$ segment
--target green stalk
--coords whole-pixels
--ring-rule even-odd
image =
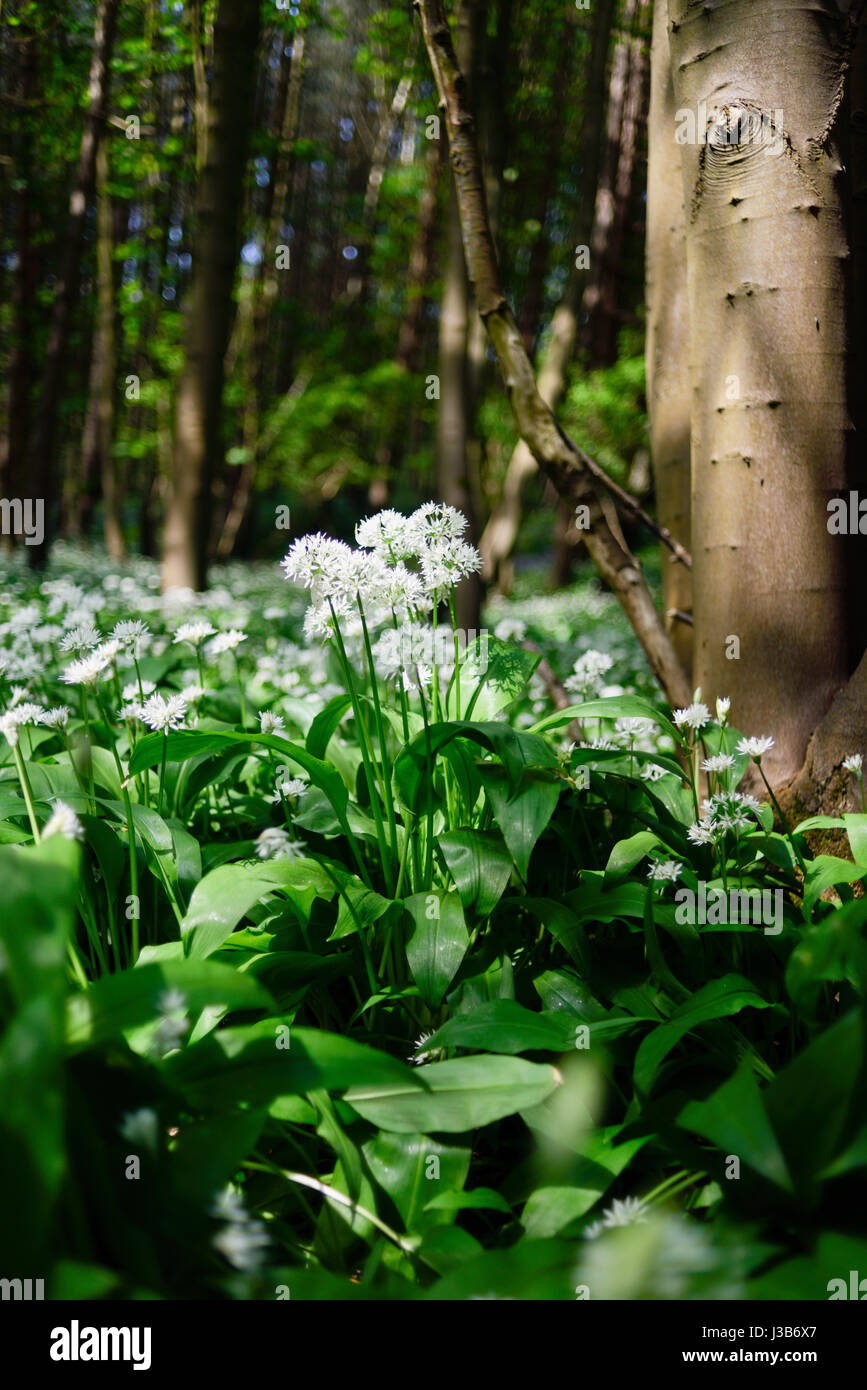
[[[167,732],[164,730],[160,771],[158,802],[160,815],[164,815],[164,785],[167,755]]]
[[[448,600],[452,624],[455,667],[455,719],[461,720],[461,691],[460,668],[460,655],[456,607],[455,588],[452,587]]]
[[[139,692],[140,704],[144,704],[144,699],[143,684],[134,644],[133,651],[133,662],[136,674]],[[150,802],[149,769],[145,769],[143,773],[143,797],[144,805],[149,808]],[[130,731],[130,737],[131,747],[133,746],[132,739],[132,734]]]
[[[242,729],[246,729],[246,711],[244,689],[240,665],[236,652],[232,652],[235,665],[239,694],[241,725]]]
[[[382,775],[389,826],[392,856],[397,857],[397,830],[395,810],[391,785],[391,766],[388,756],[386,735],[369,633],[360,596],[356,596],[361,619],[366,658],[369,670],[372,696],[376,721],[382,769]]]
[[[80,686],[81,694],[82,713],[85,726],[85,732],[87,747],[89,795],[89,811],[91,815],[96,815],[92,752],[92,739],[86,686]]]
[[[366,726],[354,677],[348,658],[333,604],[329,598],[329,605],[334,623],[335,636],[348,693],[350,697],[359,733],[359,747],[361,754],[383,867],[390,869],[390,854],[384,831],[378,793]]]
[[[430,730],[425,703],[422,694],[421,705],[425,729],[429,774],[426,780],[427,786],[427,832],[425,854],[424,887],[430,887],[433,871],[433,765]]]
[[[377,983],[369,948],[361,922],[349,897],[328,864],[321,860],[320,862],[340,895],[343,899],[354,921],[362,949],[369,986],[372,994],[377,993]]]
[[[136,913],[132,921],[132,931],[131,958],[133,964],[137,961],[140,949],[138,908],[139,904],[138,883],[138,870],[136,848],[136,837],[130,799],[122,766],[118,753],[113,729],[104,709],[103,716],[106,720],[110,747],[119,777],[127,827],[129,868],[130,872],[130,892],[135,900]]]
[[[25,766],[17,742],[12,745],[13,754],[31,829],[35,843],[39,844],[41,839],[39,825],[35,815],[31,789]]]

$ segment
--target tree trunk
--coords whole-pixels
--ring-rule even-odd
[[[22,497],[31,477],[30,440],[32,409],[31,386],[33,371],[33,344],[36,297],[39,275],[39,260],[34,237],[35,230],[32,203],[33,156],[32,117],[29,110],[37,89],[37,50],[35,37],[23,23],[14,35],[20,47],[19,92],[25,114],[20,122],[14,155],[16,263],[12,291],[12,333],[7,368],[8,385],[6,429],[0,442],[0,493],[6,497]],[[3,535],[0,545],[11,547],[11,539]]]
[[[687,547],[690,543],[690,327],[686,275],[686,223],[679,147],[673,137],[676,110],[669,52],[667,0],[657,0],[654,6],[648,146],[646,270],[647,327],[646,358],[647,396],[657,511],[660,521]],[[692,579],[690,569],[671,561],[663,547],[662,562],[663,596],[667,622],[675,648],[688,675],[692,669],[692,626],[673,614],[692,614]]]
[[[606,109],[606,131],[590,239],[590,271],[581,305],[581,318],[588,323],[583,337],[592,350],[598,334],[598,320],[602,312],[603,290],[617,215],[616,188],[629,84],[631,42],[627,31],[634,22],[638,0],[625,0],[621,22],[623,27],[618,36],[612,57]]]
[[[102,140],[98,151],[96,181],[97,203],[97,307],[92,349],[89,398],[81,451],[81,489],[79,497],[72,500],[77,525],[73,533],[88,538],[91,512],[97,484],[101,489],[103,508],[103,529],[106,548],[114,560],[123,560],[125,548],[119,510],[119,494],[116,465],[113,457],[115,381],[115,311],[113,258],[114,236],[112,201],[107,189],[109,164],[107,141]]]
[[[224,360],[232,317],[232,293],[238,257],[243,186],[250,130],[260,18],[258,0],[220,0],[215,22],[213,72],[208,99],[206,160],[199,183],[192,301],[186,335],[186,360],[178,388],[171,494],[166,512],[163,542],[163,587],[205,588],[211,487],[222,452],[221,417]]]
[[[752,4],[668,0],[674,94],[682,112],[693,112],[695,143],[682,143],[690,317],[693,325],[692,546],[694,555],[695,681],[707,697],[732,696],[732,723],[750,735],[775,734],[776,746],[766,761],[770,779],[783,782],[801,768],[809,738],[847,676],[845,545],[829,532],[827,502],[846,491],[845,235],[838,181],[841,170],[834,133],[843,89],[843,16],[831,0],[805,7],[799,0],[778,0],[771,15]],[[720,108],[716,120],[699,115],[699,102]],[[690,134],[685,115],[680,133]]]
[[[46,515],[45,539],[43,545],[28,547],[30,564],[41,567],[46,562],[51,530],[51,502],[57,491],[57,431],[71,321],[78,295],[82,246],[86,214],[95,184],[97,151],[103,135],[110,79],[110,64],[114,41],[119,0],[100,0],[96,15],[85,124],[64,235],[59,276],[55,286],[50,329],[46,351],[37,440],[35,478],[37,496],[44,500]]]
[[[584,193],[572,243],[575,248],[590,245],[600,174],[606,74],[616,0],[601,0],[597,7],[585,89],[582,143],[584,154]],[[483,558],[483,578],[488,582],[497,581],[502,592],[506,592],[505,567],[516,543],[521,517],[521,497],[524,486],[537,470],[536,461],[525,442],[520,440],[513,451],[506,473],[500,498],[491,515],[479,544]],[[557,409],[565,387],[567,371],[573,354],[578,330],[578,315],[586,272],[578,268],[578,256],[573,254],[565,292],[553,315],[539,375],[539,393],[552,411]]]
[[[242,425],[245,460],[239,469],[217,547],[217,558],[222,561],[232,554],[252,496],[260,444],[261,421],[265,403],[265,367],[271,311],[278,293],[277,249],[281,242],[298,128],[304,49],[303,35],[297,35],[287,69],[285,52],[281,57],[282,67],[276,95],[271,134],[277,143],[273,175],[267,187],[263,210],[263,235],[262,258],[254,273],[248,296],[242,304],[236,331],[246,346],[246,393]]]
[[[612,365],[617,360],[617,341],[623,314],[624,249],[629,212],[632,204],[634,176],[642,114],[647,106],[648,59],[643,37],[634,36],[629,45],[628,71],[617,155],[617,165],[613,191],[613,218],[604,251],[600,296],[592,340],[591,361],[594,366]],[[642,0],[638,17],[639,25],[646,0]]]
[[[461,235],[461,217],[456,192],[450,182],[447,222],[447,246],[439,326],[439,362],[438,367],[440,395],[436,436],[436,476],[438,497],[444,502],[462,511],[469,518],[471,535],[476,535],[475,511],[469,473],[471,419],[468,344],[470,317],[470,296]],[[474,68],[477,0],[461,0],[457,18],[458,41],[462,67],[471,83]],[[474,575],[461,586],[458,593],[458,625],[466,631],[478,629],[482,588]]]

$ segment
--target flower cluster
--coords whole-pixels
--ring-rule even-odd
[[[751,795],[734,791],[723,791],[702,802],[701,819],[689,827],[687,834],[692,843],[702,845],[716,843],[728,830],[738,834],[754,827],[762,807],[757,799]]]
[[[416,621],[446,599],[463,579],[481,568],[481,556],[463,537],[469,523],[458,510],[443,504],[427,503],[408,516],[389,509],[360,522],[355,531],[358,549],[320,533],[306,535],[293,543],[282,563],[284,577],[310,591],[310,604],[303,624],[306,637],[324,639],[332,637],[339,622],[343,636],[353,633],[363,614],[368,626],[379,626],[386,622]]]
[[[253,1272],[260,1268],[269,1239],[264,1223],[253,1218],[249,1215],[237,1190],[229,1184],[219,1195],[212,1205],[210,1215],[225,1223],[213,1240],[213,1245],[234,1268],[244,1272]]]

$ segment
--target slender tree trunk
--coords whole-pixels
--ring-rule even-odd
[[[108,189],[108,149],[106,141],[101,141],[98,159],[97,252],[98,298],[95,359],[97,366],[97,435],[102,493],[104,541],[109,554],[119,562],[125,555],[125,546],[120,511],[121,499],[116,461],[113,456],[115,404],[116,347],[113,249],[114,237],[112,202]]]
[[[617,357],[617,340],[622,321],[622,287],[624,279],[623,259],[629,213],[633,198],[633,185],[642,115],[647,108],[648,84],[648,57],[643,37],[633,36],[629,46],[628,72],[617,156],[617,166],[613,192],[613,218],[605,248],[602,270],[600,296],[592,341],[591,360],[594,365],[605,366],[613,364]],[[639,24],[647,0],[640,0],[638,19]]]
[[[76,534],[87,538],[90,527],[90,519],[96,488],[100,487],[102,495],[104,540],[109,554],[116,560],[122,560],[125,550],[119,507],[120,501],[116,466],[113,456],[116,355],[113,251],[114,235],[112,202],[108,190],[108,143],[103,139],[98,150],[96,181],[97,205],[96,233],[97,239],[97,307],[93,338],[90,378],[89,401],[82,441],[79,497],[71,499],[70,513],[77,519]]]
[[[192,301],[186,335],[186,361],[178,389],[171,495],[166,512],[163,542],[163,587],[179,586],[199,590],[205,587],[212,480],[222,455],[221,416],[224,360],[232,318],[232,293],[238,257],[243,187],[251,120],[260,16],[258,0],[221,0],[215,21],[213,72],[208,100],[207,154],[199,185]]]
[[[582,139],[584,174],[583,197],[572,243],[574,248],[590,246],[600,173],[606,73],[616,0],[600,0],[596,8],[592,41],[585,87]],[[488,582],[497,581],[502,591],[507,591],[511,581],[511,566],[507,564],[517,539],[521,516],[521,497],[525,484],[537,471],[536,460],[524,441],[520,440],[513,451],[505,476],[501,495],[479,542],[484,564],[482,577]],[[565,387],[567,370],[574,351],[578,330],[578,317],[586,274],[579,266],[579,257],[573,253],[565,292],[552,317],[539,375],[539,393],[552,411],[557,409]]]
[[[591,361],[598,332],[598,321],[602,311],[602,298],[617,217],[617,179],[621,158],[621,145],[629,86],[631,40],[628,32],[634,22],[639,0],[624,0],[620,31],[612,55],[606,111],[606,131],[590,241],[590,273],[582,299],[581,316],[588,325],[583,336],[591,350]]]
[[[436,456],[437,492],[442,501],[462,511],[469,518],[471,534],[476,534],[474,501],[469,472],[469,451],[471,439],[471,405],[469,376],[468,337],[470,318],[470,296],[461,233],[461,217],[456,193],[450,181],[447,226],[447,246],[439,327],[439,362],[440,398],[437,416]],[[461,0],[457,22],[462,67],[471,83],[474,69],[477,0]],[[458,624],[466,631],[478,628],[481,602],[481,589],[477,579],[473,577],[461,586],[458,596]]]
[[[546,150],[539,201],[540,229],[532,247],[527,278],[527,288],[521,311],[520,324],[527,352],[532,354],[538,329],[543,288],[549,257],[549,243],[546,231],[548,207],[555,193],[561,157],[560,136],[564,112],[567,108],[568,98],[574,65],[577,11],[570,6],[565,12],[560,53],[555,72],[549,115],[550,119],[544,141]]]
[[[668,0],[674,93],[682,112],[692,111],[696,143],[682,143],[693,364],[692,457],[692,547],[694,555],[695,681],[706,697],[732,696],[732,722],[750,735],[775,734],[776,746],[766,759],[770,777],[782,782],[800,769],[809,737],[847,677],[845,541],[829,533],[827,502],[846,489],[845,235],[839,188],[840,169],[835,130],[843,89],[843,15],[832,0],[805,7],[799,0],[776,0],[771,23],[764,7],[713,0],[699,8],[686,0]],[[699,113],[699,102],[707,102],[710,121]]]
[[[297,135],[304,47],[303,36],[299,35],[294,42],[291,61],[281,54],[281,72],[276,93],[271,133],[277,145],[277,152],[263,207],[263,235],[262,258],[255,271],[247,294],[242,300],[234,334],[238,355],[246,358],[246,389],[242,425],[245,460],[239,468],[217,546],[217,558],[224,561],[232,554],[252,496],[265,398],[264,382],[270,314],[277,295],[277,263]],[[230,346],[229,359],[234,356]]]
[[[96,14],[92,57],[88,87],[88,103],[74,186],[71,196],[63,243],[59,276],[55,286],[50,329],[47,343],[37,439],[35,478],[37,495],[44,500],[46,513],[45,544],[28,548],[30,563],[41,567],[47,559],[53,498],[57,490],[57,432],[71,321],[78,295],[82,246],[87,208],[93,194],[98,146],[103,135],[110,79],[110,64],[114,41],[119,0],[100,0]]]
[[[648,148],[646,272],[647,327],[646,354],[647,395],[657,510],[660,521],[687,547],[690,543],[690,326],[686,275],[686,224],[680,150],[673,136],[676,110],[668,38],[667,0],[657,0],[654,6]],[[673,562],[663,546],[662,563],[663,595],[667,622],[675,648],[688,675],[692,668],[692,627],[675,614],[692,615],[692,577],[689,568]]]
[[[439,144],[433,141],[426,157],[427,173],[418,208],[415,236],[410,254],[406,293],[406,306],[399,330],[396,360],[405,371],[415,370],[417,364],[425,300],[425,290],[428,283],[436,222],[436,195],[439,178],[440,159]]]
[[[31,103],[36,95],[38,55],[35,36],[23,24],[16,32],[20,55],[18,89],[25,113],[19,123],[15,154],[15,191],[13,201],[15,213],[16,261],[12,290],[12,336],[7,368],[8,388],[6,429],[0,442],[0,494],[7,497],[23,497],[31,476],[30,451],[32,409],[33,341],[36,297],[39,272],[39,260],[34,237],[35,230],[32,199],[33,155]],[[0,544],[11,547],[11,539],[4,536]]]

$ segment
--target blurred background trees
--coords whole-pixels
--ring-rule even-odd
[[[580,539],[519,443],[467,281],[437,97],[411,6],[351,0],[206,0],[16,2],[0,18],[2,280],[0,493],[46,498],[47,541],[59,535],[164,556],[167,582],[200,586],[210,558],[277,556],[285,546],[276,508],[290,506],[294,529],[320,525],[349,534],[359,514],[434,493],[465,508],[486,554],[486,577],[507,591],[521,553],[544,551],[557,580],[567,577]],[[590,12],[552,0],[463,0],[452,14],[482,145],[486,187],[504,281],[526,344],[544,371],[544,392],[615,476],[646,493],[649,480],[642,365],[645,119],[651,8],[644,0],[601,0]],[[469,588],[465,618],[471,627],[482,595]]]

